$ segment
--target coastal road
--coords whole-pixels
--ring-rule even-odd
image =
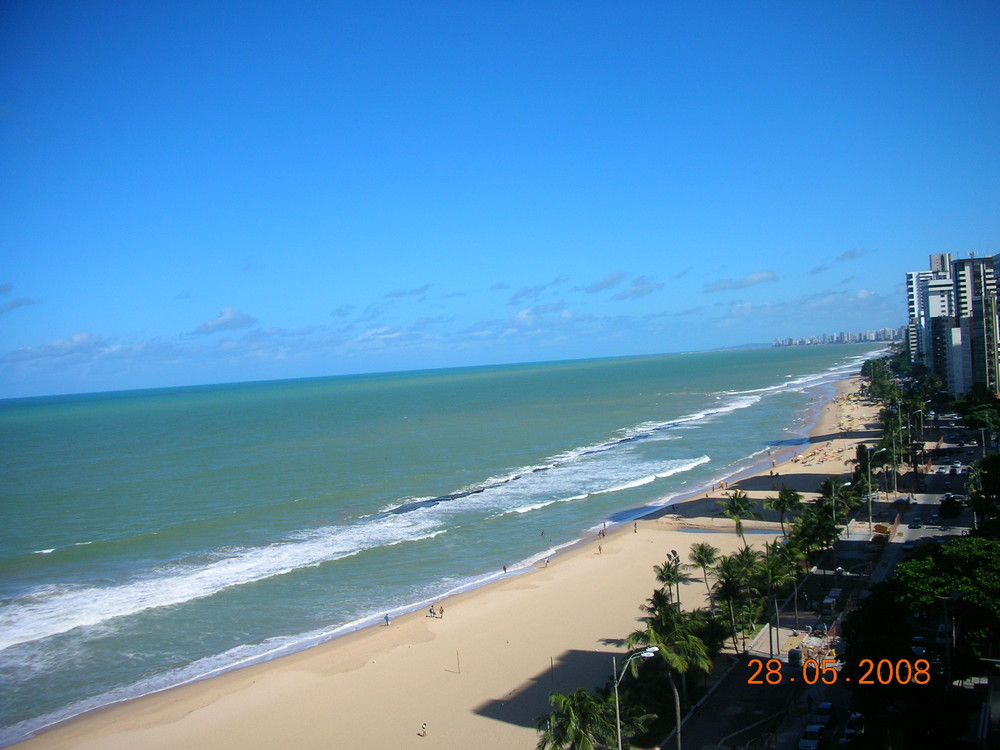
[[[832,726],[831,737],[838,738],[849,713],[849,694],[843,686],[825,686],[821,684],[808,688],[801,684],[783,680],[781,685],[751,685],[748,681],[751,671],[747,657],[741,657],[682,727],[683,746],[701,750],[718,747],[722,741],[729,748],[755,739],[776,750],[795,750],[799,736],[809,720],[810,708],[822,701],[833,701],[839,716]],[[855,589],[852,593],[856,598],[862,589],[891,575],[897,563],[909,557],[911,546],[936,542],[960,536],[971,527],[971,510],[964,508],[959,517],[945,520],[945,524],[927,525],[931,516],[938,513],[944,491],[961,492],[964,488],[964,477],[947,474],[927,478],[925,491],[914,495],[912,504],[904,512],[897,533],[877,555],[878,549],[867,543],[867,520],[854,522],[838,543],[835,561],[847,569],[871,570],[871,574],[846,572],[838,576],[833,569],[819,569],[802,585],[805,590],[820,592],[835,584]],[[804,609],[800,613],[803,623],[816,621],[817,615]],[[787,644],[792,631],[783,626],[777,639]],[[758,655],[767,660],[767,637],[756,640],[765,650]],[[792,624],[788,607],[782,613],[783,625]],[[917,517],[922,519],[921,527],[911,529],[908,525]],[[665,750],[673,747],[672,740],[660,745]],[[888,514],[890,503],[879,504]],[[796,672],[785,665],[784,670],[790,675]],[[787,659],[786,653],[780,653],[780,659]]]

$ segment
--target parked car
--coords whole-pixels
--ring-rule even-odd
[[[817,725],[825,727],[829,726],[836,719],[836,711],[833,702],[821,702],[817,705],[810,718],[809,723],[812,725]]]
[[[822,743],[825,737],[825,727],[821,725],[808,725],[803,731],[799,739],[798,746],[798,750],[818,750]]]
[[[946,623],[943,623],[938,625],[935,637],[935,645],[943,647],[947,645],[950,641],[951,631],[949,627]]]
[[[924,656],[926,652],[926,639],[921,636],[916,636],[911,639],[911,651],[914,656]]]
[[[864,733],[864,729],[865,723],[863,714],[857,712],[853,712],[847,721],[843,733],[844,737],[852,737],[856,735]]]
[[[928,523],[931,525],[941,525],[941,518],[939,514],[934,514],[930,516]]]
[[[921,517],[918,516],[913,518],[910,522],[908,526],[911,529],[919,529],[923,527],[923,522]]]

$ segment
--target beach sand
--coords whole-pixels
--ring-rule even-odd
[[[602,686],[611,676],[613,655],[623,659],[622,639],[642,625],[640,607],[656,587],[652,566],[662,563],[670,550],[677,550],[686,562],[692,543],[705,540],[729,554],[741,544],[730,520],[712,518],[725,491],[718,487],[647,518],[613,530],[604,537],[576,547],[527,572],[507,575],[499,582],[444,600],[444,616],[432,618],[423,610],[295,654],[107,708],[69,721],[15,747],[25,750],[48,748],[173,750],[182,747],[216,750],[292,747],[303,750],[324,748],[533,748],[538,739],[533,720],[549,711],[548,694]],[[773,449],[775,465],[752,475],[732,478],[726,487],[744,489],[755,500],[775,494],[773,487],[784,483],[812,498],[825,476],[848,474],[856,443],[875,441],[877,408],[855,397],[857,378],[839,384],[837,400],[822,407],[809,444]],[[705,584],[700,579],[681,586],[684,607],[700,607],[706,600]],[[745,522],[746,529],[763,528],[778,534],[777,513],[764,522]],[[771,534],[749,534],[752,545],[774,538]]]

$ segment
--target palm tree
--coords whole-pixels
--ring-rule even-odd
[[[799,547],[807,553],[828,548],[836,538],[836,529],[830,513],[826,512],[815,503],[803,506],[803,511],[792,531],[791,538]]]
[[[613,708],[607,701],[603,701],[582,688],[567,695],[556,693],[549,694],[549,702],[554,707],[551,713],[536,719],[536,728],[542,733],[535,750],[595,750],[600,747],[610,747],[616,743],[616,731]]]
[[[723,601],[729,609],[730,623],[732,627],[734,648],[739,650],[736,644],[736,632],[743,636],[745,647],[745,634],[751,622],[756,622],[766,601],[761,598],[767,588],[762,586],[760,573],[764,554],[746,545],[738,551],[730,555],[719,558],[715,568],[716,580],[715,590],[717,600]]]
[[[715,586],[716,596],[726,604],[730,617],[731,632],[734,650],[739,652],[736,637],[738,630],[736,618],[736,604],[741,603],[743,590],[742,578],[738,564],[733,556],[722,556],[717,561],[715,568],[716,582]]]
[[[675,601],[678,608],[680,608],[679,587],[681,583],[685,583],[694,580],[683,571],[683,565],[680,561],[680,557],[668,557],[663,564],[653,566],[657,582],[661,584],[662,590],[668,591],[668,596],[673,597],[672,591],[676,588],[677,594]]]
[[[739,489],[726,493],[727,501],[716,501],[722,510],[714,515],[717,517],[727,517],[734,521],[737,533],[745,544],[742,521],[745,518],[749,519],[762,520],[761,515],[753,510],[753,503],[745,492]]]
[[[675,615],[677,610],[673,603],[673,598],[670,589],[666,588],[654,589],[652,594],[640,608],[647,615],[642,619],[645,621],[656,621],[665,616]]]
[[[714,601],[711,588],[708,583],[707,576],[707,568],[714,565],[717,561],[720,550],[707,542],[699,542],[692,545],[689,555],[689,559],[692,564],[701,567],[703,574],[703,578],[708,594],[711,608],[714,610]]]
[[[742,598],[742,610],[746,623],[750,625],[760,621],[762,615],[766,609],[767,578],[765,565],[766,559],[765,553],[749,546],[745,546],[732,555],[742,580],[743,587]]]
[[[764,558],[760,573],[764,587],[773,607],[773,612],[775,628],[780,627],[780,616],[777,599],[778,593],[784,584],[796,580],[792,570],[792,566],[788,558],[781,554],[780,545],[776,542],[772,543],[764,542]],[[768,618],[770,622],[770,614]]]
[[[790,573],[790,577],[794,588],[793,595],[796,630],[800,627],[798,603],[799,591],[798,592],[799,579],[803,572],[803,567],[808,570],[808,558],[793,540],[789,539],[777,548],[777,555],[783,559]]]
[[[708,656],[705,644],[686,627],[684,618],[680,617],[675,622],[675,626],[669,631],[661,632],[648,624],[646,630],[631,634],[626,641],[628,646],[639,645],[656,646],[659,656],[663,658],[668,668],[668,676],[674,697],[676,728],[676,750],[681,750],[681,700],[674,673],[685,675],[692,667],[706,672],[711,669],[711,661]]]
[[[819,506],[825,508],[829,505],[829,511],[834,524],[838,523],[841,516],[847,517],[849,509],[848,505],[852,503],[848,495],[849,483],[845,483],[840,476],[829,476],[820,483],[820,497],[817,502]]]
[[[765,509],[778,511],[781,514],[779,518],[782,530],[782,534],[787,537],[784,524],[785,514],[797,512],[801,506],[802,495],[794,489],[789,488],[783,484],[780,489],[777,497],[771,497],[765,498],[763,505]]]

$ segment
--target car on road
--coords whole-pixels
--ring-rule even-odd
[[[825,701],[818,704],[812,714],[809,721],[810,725],[818,725],[826,727],[830,725],[836,717],[836,711],[833,702]]]
[[[843,733],[843,737],[852,737],[859,734],[863,734],[865,723],[863,714],[857,712],[853,712],[847,721]]]
[[[945,466],[941,466],[937,469],[936,473],[939,474],[947,474],[948,470]]]
[[[951,635],[951,631],[948,625],[944,623],[938,625],[935,637],[935,644],[938,646],[945,646],[949,643]]]
[[[908,526],[911,529],[919,529],[923,527],[922,518],[918,516],[913,518],[910,522]]]
[[[798,744],[798,750],[817,750],[822,744],[825,738],[825,727],[821,725],[811,725],[807,725],[800,736]]]
[[[929,517],[928,523],[931,525],[941,525],[941,519],[939,514],[934,514]]]
[[[916,636],[911,639],[911,651],[914,656],[920,657],[926,655],[926,639],[921,636]]]

